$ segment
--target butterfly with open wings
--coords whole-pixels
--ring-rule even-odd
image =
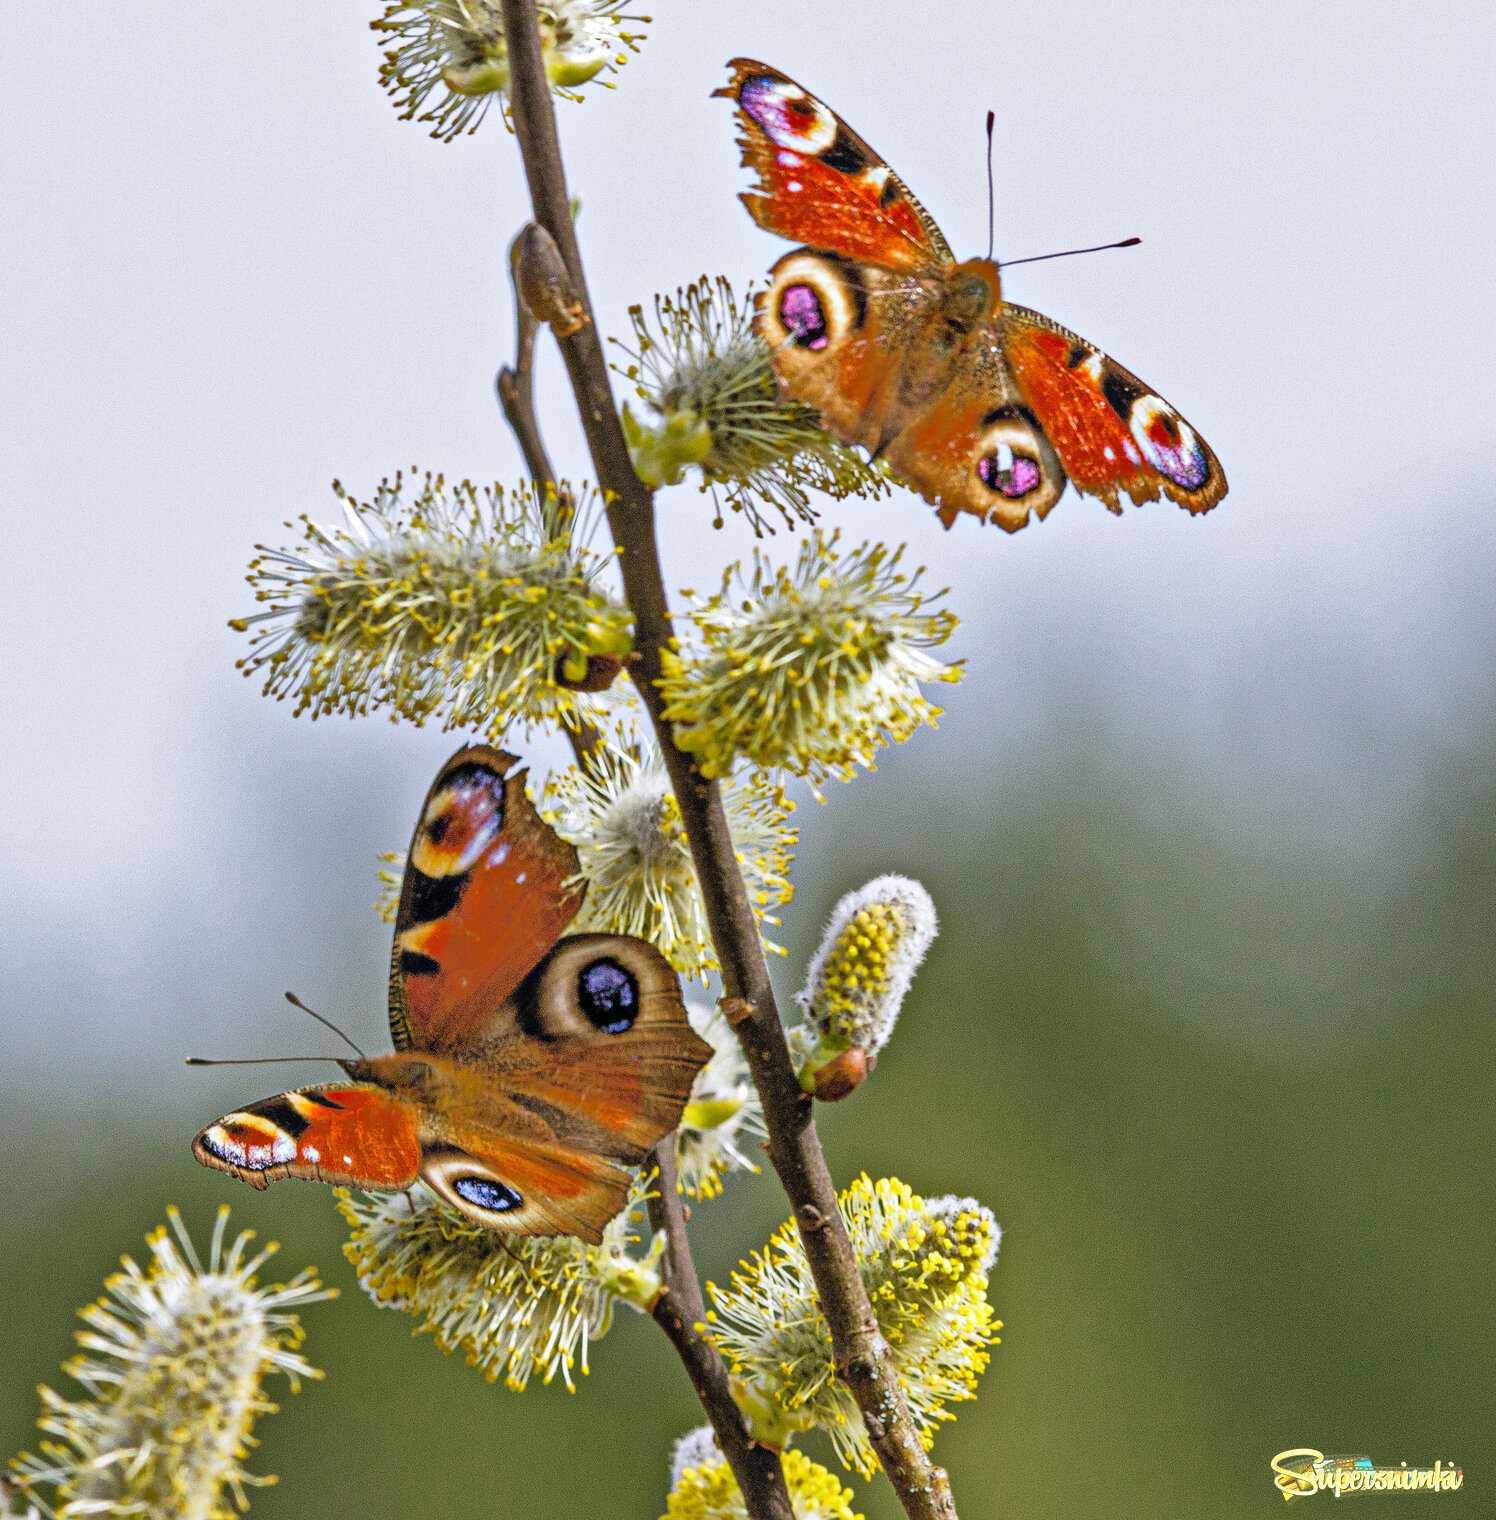
[[[418,1181],[482,1226],[522,1234],[569,1234],[595,1244],[625,1202],[632,1168],[678,1123],[694,1078],[713,1052],[690,1028],[675,972],[655,947],[635,937],[593,934],[562,936],[581,906],[577,854],[535,812],[515,757],[478,745],[460,751],[441,769],[425,801],[408,857],[397,916],[389,988],[389,1018],[396,1053],[340,1062],[350,1081],[295,1089],[231,1113],[198,1133],[192,1148],[197,1160],[264,1189],[274,1179],[296,1177],[375,1190],[403,1190]]]
[[[931,503],[948,529],[963,511],[1013,532],[1048,513],[1069,481],[1119,513],[1123,493],[1139,504],[1165,496],[1198,515],[1225,496],[1227,484],[1215,454],[1173,407],[1099,349],[1038,313],[1003,301],[998,264],[987,258],[957,263],[937,225],[890,167],[827,106],[773,67],[741,58],[730,61],[731,83],[715,93],[736,101],[744,164],[758,175],[757,188],[741,197],[760,227],[806,245],[778,260],[758,301],[756,328],[769,345],[781,396],[815,406],[834,437],[864,447]]]

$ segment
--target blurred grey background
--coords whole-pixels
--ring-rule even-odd
[[[1269,1459],[1292,1445],[1465,1466],[1468,1487],[1439,1508],[1478,1514],[1491,1471],[1492,947],[1496,924],[1493,591],[1493,11],[1480,3],[1272,6],[761,3],[658,6],[647,44],[607,90],[558,109],[599,325],[624,337],[627,306],[704,273],[757,278],[783,248],[745,216],[728,104],[708,98],[737,53],[770,60],[829,101],[896,166],[963,255],[985,246],[984,111],[996,109],[997,254],[1008,259],[1140,234],[1141,248],[1013,269],[1007,291],[1096,341],[1179,405],[1224,460],[1232,494],[1202,521],[1157,504],[1120,520],[1075,495],[1015,538],[964,520],[948,535],[915,497],[829,508],[827,525],[907,544],[964,620],[952,647],[970,663],[942,721],[820,808],[808,800],[782,986],[790,992],[835,896],[884,868],[919,874],[940,904],[945,931],[873,1083],[822,1125],[838,1177],[896,1172],[922,1191],[977,1193],[1008,1228],[991,1295],[1007,1327],[979,1397],[938,1440],[965,1516],[1274,1514]],[[474,138],[437,145],[379,93],[373,4],[148,4],[9,8],[0,159],[0,491],[7,547],[0,803],[10,955],[0,1087],[0,1456],[34,1443],[35,1382],[58,1382],[77,1307],[175,1199],[203,1234],[218,1201],[344,1286],[342,1303],[309,1311],[311,1357],[330,1377],[261,1425],[259,1515],[616,1514],[661,1513],[667,1440],[698,1421],[663,1341],[632,1317],[599,1346],[580,1394],[493,1390],[356,1293],[323,1189],[238,1189],[190,1162],[191,1131],[274,1079],[184,1070],[182,1055],[299,1051],[315,1036],[279,999],[291,986],[367,1044],[381,1041],[386,931],[371,912],[378,853],[403,846],[426,781],[457,739],[382,722],[297,721],[234,672],[252,545],[290,543],[286,519],[332,516],[334,476],[363,496],[399,467],[511,481],[521,469],[490,390],[513,336],[502,250],[528,213],[517,155],[496,114]],[[754,544],[740,521],[713,532],[710,501],[683,487],[659,499],[671,583],[704,587]],[[783,1216],[779,1193],[762,1178],[696,1215],[702,1263],[719,1275]],[[587,473],[557,360],[544,352],[540,387],[554,454]],[[852,1485],[873,1520],[897,1512],[885,1485]]]

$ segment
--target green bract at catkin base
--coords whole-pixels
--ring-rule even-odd
[[[652,942],[682,975],[703,976],[717,965],[705,910],[677,804],[658,747],[604,740],[593,752],[585,770],[573,767],[553,777],[547,789],[545,816],[579,851],[580,877],[588,886],[574,931],[630,934]],[[721,794],[737,858],[755,915],[763,924],[778,925],[773,909],[788,902],[794,892],[788,876],[798,833],[786,820],[793,807],[780,788],[760,774],[726,781]],[[765,948],[783,954],[782,948],[765,939]]]
[[[987,1274],[995,1258],[1001,1233],[991,1213],[973,1200],[948,1197],[924,1200],[896,1178],[871,1182],[865,1175],[840,1195],[840,1206],[878,1325],[889,1343],[920,1439],[928,1451],[938,1422],[954,1418],[946,1404],[973,1398],[999,1326],[986,1299]],[[783,1439],[783,1430],[819,1428],[827,1432],[841,1460],[868,1476],[879,1467],[850,1387],[836,1375],[832,1340],[795,1224],[776,1231],[767,1249],[734,1274],[728,1290],[707,1284],[715,1308],[708,1313],[709,1331],[743,1390],[738,1403]]]
[[[247,675],[264,673],[266,695],[296,698],[296,713],[363,715],[378,706],[419,725],[431,717],[499,739],[508,727],[589,719],[606,711],[611,698],[562,685],[588,677],[590,659],[625,656],[632,648],[632,614],[597,582],[607,561],[583,547],[586,524],[569,494],[447,484],[429,473],[412,501],[405,502],[400,474],[368,503],[357,502],[335,483],[346,519],[341,527],[324,529],[303,516],[304,544],[298,551],[262,549],[247,577],[268,609],[230,624],[241,632],[253,628],[252,652],[238,663]]]
[[[567,1388],[574,1393],[573,1368],[588,1373],[588,1346],[611,1328],[615,1299],[646,1311],[661,1291],[657,1264],[664,1235],[642,1260],[629,1254],[634,1224],[649,1195],[647,1177],[634,1180],[626,1207],[606,1226],[602,1243],[595,1248],[576,1238],[503,1234],[477,1225],[418,1184],[407,1193],[353,1194],[337,1188],[338,1208],[353,1229],[343,1252],[359,1273],[360,1284],[376,1304],[420,1317],[419,1332],[431,1332],[444,1353],[460,1349],[491,1383],[503,1377],[508,1388],[521,1392],[536,1371],[547,1385],[559,1372]]]
[[[43,1386],[41,1430],[59,1439],[44,1443],[39,1456],[24,1454],[12,1465],[12,1476],[48,1516],[169,1516],[176,1520],[227,1520],[248,1506],[244,1487],[275,1482],[242,1470],[256,1416],[276,1410],[260,1392],[265,1373],[282,1372],[296,1392],[302,1378],[322,1376],[296,1351],[305,1336],[291,1308],[335,1297],[308,1268],[286,1285],[258,1288],[254,1275],[276,1248],[272,1245],[246,1261],[253,1231],[245,1231],[224,1251],[228,1208],[220,1208],[205,1269],[175,1209],[167,1210],[171,1226],[146,1237],[154,1260],[145,1272],[129,1257],[105,1285],[108,1295],[80,1313],[89,1329],[77,1336],[86,1353],[63,1367],[90,1395],[74,1403]],[[39,1486],[51,1490],[49,1503],[35,1492]]]
[[[499,6],[490,0],[395,0],[371,26],[386,39],[379,80],[404,118],[432,123],[432,137],[446,141],[478,129],[491,103],[498,100],[506,114],[510,67]],[[644,36],[624,30],[623,22],[651,19],[623,15],[624,0],[541,0],[538,6],[543,59],[553,94],[580,101],[579,86],[623,65]]]
[[[703,775],[725,777],[740,757],[761,770],[780,769],[808,779],[820,797],[820,784],[829,777],[851,780],[858,763],[871,770],[878,747],[902,741],[941,712],[920,693],[920,682],[959,680],[962,661],[947,666],[924,651],[948,640],[958,621],[949,611],[923,611],[932,600],[915,589],[921,572],[906,578],[897,568],[903,551],[872,543],[838,554],[839,533],[827,539],[818,532],[802,546],[794,569],[771,566],[756,553],[752,578],[745,585],[739,566],[726,572],[721,593],[707,600],[694,597],[690,616],[705,648],[677,646],[663,651],[664,674],[660,686],[677,745],[693,754]]]
[[[837,498],[887,495],[891,490],[884,468],[831,438],[815,409],[798,402],[778,403],[768,345],[753,331],[751,299],[738,304],[728,280],[703,277],[670,297],[655,297],[656,337],[638,305],[629,308],[636,348],[619,345],[632,361],[624,371],[659,421],[646,426],[624,407],[623,424],[637,474],[653,487],[677,483],[689,466],[700,468],[703,491],[719,485],[730,509],[744,513],[757,535],[774,531],[759,511],[760,502],[775,507],[789,525],[816,519],[807,492],[815,491]]]
[[[663,1520],[749,1520],[743,1496],[720,1449],[715,1446],[711,1427],[703,1427],[678,1440],[672,1458],[672,1483]],[[783,1453],[783,1471],[795,1520],[864,1520],[851,1509],[853,1494],[831,1473],[794,1449]]]

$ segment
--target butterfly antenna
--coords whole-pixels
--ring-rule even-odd
[[[353,1049],[361,1059],[368,1059],[365,1052],[333,1022],[306,1006],[294,993],[287,991],[284,995],[289,1003],[322,1024],[334,1033]]]
[[[325,1061],[342,1065],[342,1058],[318,1056],[279,1057],[269,1058],[239,1058],[217,1059],[194,1057],[185,1057],[185,1064],[192,1066],[206,1066],[289,1063],[296,1062],[316,1062]]]
[[[1002,261],[999,267],[1009,267],[1013,265],[1035,262],[1093,252],[1139,245],[1143,239],[1139,237],[1132,237],[1114,243],[1079,249],[1063,251],[1046,255],[1029,257],[1021,259]]]
[[[995,204],[992,159],[993,150],[994,112],[989,110],[986,117],[988,209],[989,237],[987,255],[988,260],[992,260],[994,245],[994,220]]]

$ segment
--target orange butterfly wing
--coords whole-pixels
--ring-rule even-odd
[[[390,982],[390,1024],[396,1048],[445,1049],[478,1035],[569,925],[581,904],[581,889],[567,885],[578,871],[577,853],[544,823],[525,793],[525,772],[511,774],[517,759],[485,745],[465,748],[446,763],[427,795],[409,852],[396,923]]]
[[[1206,512],[1227,493],[1227,482],[1215,453],[1173,407],[1102,351],[1037,312],[1006,304],[1001,315],[1002,351],[1026,402],[1047,434],[1071,480],[1079,490],[1102,499],[1113,512],[1121,512],[1119,496],[1126,493],[1136,505],[1165,496],[1195,514]]]
[[[383,1086],[366,1082],[321,1085],[288,1092],[228,1114],[196,1135],[191,1150],[198,1161],[263,1189],[273,1180],[290,1177],[375,1189],[403,1190],[416,1182],[422,1157],[413,1109]]]
[[[743,164],[758,175],[758,188],[740,197],[760,227],[784,237],[890,269],[913,272],[933,271],[954,262],[947,243],[929,215],[887,164],[826,105],[772,66],[740,57],[728,63],[733,72],[729,84],[714,93],[736,101]]]
[[[563,938],[492,1022],[493,1033],[447,1055],[412,1050],[349,1065],[351,1070],[402,1096],[418,1116],[422,1180],[451,1205],[487,1226],[518,1233],[568,1233],[596,1242],[602,1225],[624,1205],[631,1168],[644,1162],[651,1147],[678,1124],[696,1074],[711,1056],[711,1047],[690,1029],[675,973],[653,945],[623,935],[580,935]]]

